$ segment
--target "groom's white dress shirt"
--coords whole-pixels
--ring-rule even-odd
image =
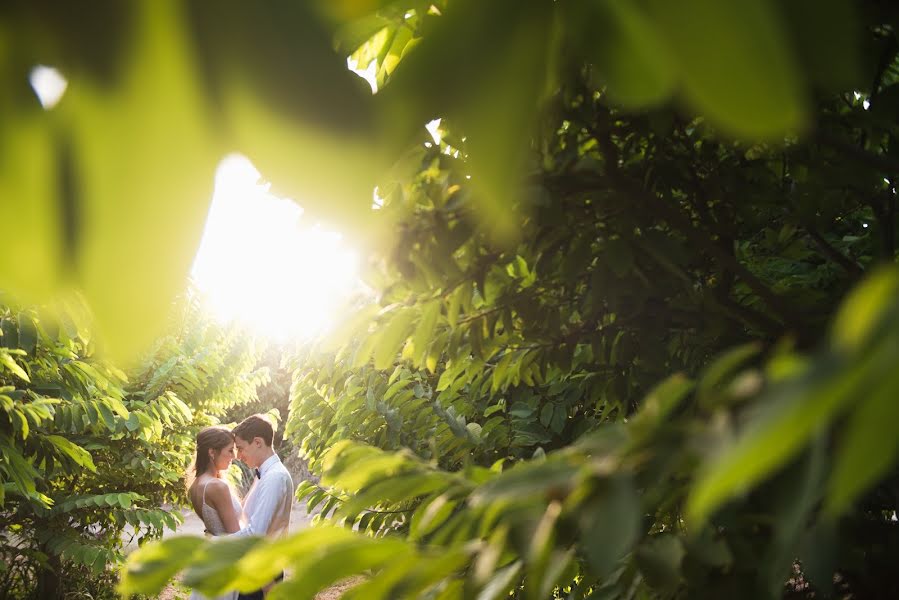
[[[277,455],[272,455],[258,468],[259,474],[244,500],[241,522],[243,527],[233,535],[242,536],[264,535],[271,538],[284,537],[288,532],[294,490],[292,478]]]

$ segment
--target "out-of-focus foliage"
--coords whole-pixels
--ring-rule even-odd
[[[181,305],[170,336],[161,341],[152,356],[129,376],[94,354],[89,323],[74,302],[56,322],[34,310],[3,307],[0,317],[0,508],[4,530],[0,534],[0,589],[3,597],[47,598],[91,591],[109,596],[114,581],[109,570],[123,561],[126,545],[160,537],[165,528],[174,529],[182,520],[179,512],[170,508],[186,504],[184,477],[198,427],[210,423],[233,405],[247,400],[268,375],[254,370],[257,353],[244,338],[205,322],[195,304],[186,302]]]
[[[280,542],[174,540],[136,552],[123,575],[122,592],[153,592],[184,567],[185,581],[206,591],[254,589],[290,565],[295,578],[274,588],[273,596],[306,596],[349,573],[371,572],[356,597],[651,597],[896,596],[890,569],[897,559],[895,436],[891,433],[897,340],[894,269],[867,274],[877,262],[895,263],[899,9],[887,1],[743,2],[632,0],[258,3],[162,1],[118,4],[98,17],[76,21],[57,3],[12,2],[3,8],[1,36],[14,49],[0,65],[5,118],[0,158],[0,215],[23,215],[0,271],[17,293],[47,298],[66,276],[85,290],[111,348],[123,354],[147,336],[184,272],[198,232],[195,183],[220,155],[237,148],[310,211],[343,220],[345,233],[361,244],[374,240],[367,280],[380,296],[348,324],[342,339],[296,352],[287,433],[323,478],[297,490],[308,506],[361,532],[317,528]],[[60,67],[71,86],[56,109],[42,112],[24,88],[24,74],[38,61]],[[346,56],[375,83],[374,97],[343,68]],[[114,23],[91,36],[71,23],[104,23]]]
[[[866,67],[889,57],[891,7],[873,0],[856,7],[844,1],[778,3],[768,0],[746,3],[583,0],[578,2],[441,0],[437,2],[303,2],[272,0],[260,6],[238,0],[143,1],[103,2],[76,8],[65,2],[12,0],[0,8],[0,80],[3,132],[0,138],[0,221],[15,224],[0,260],[0,277],[23,301],[42,301],[73,284],[84,292],[95,313],[106,348],[118,357],[134,357],[160,330],[168,304],[181,287],[199,237],[217,160],[238,148],[288,196],[300,199],[305,209],[334,221],[360,241],[389,238],[390,224],[374,229],[368,216],[371,187],[426,121],[440,116],[456,124],[466,140],[467,162],[477,199],[472,208],[498,239],[513,239],[519,232],[514,212],[527,189],[520,176],[529,169],[529,144],[541,124],[541,110],[573,79],[587,71],[592,86],[629,111],[676,103],[687,116],[699,115],[726,136],[771,141],[816,128],[818,95],[867,87],[876,73]],[[29,85],[28,76],[38,64],[58,68],[69,84],[56,106],[45,109]],[[371,100],[364,82],[343,68],[349,54],[359,69],[370,69],[382,90]]]

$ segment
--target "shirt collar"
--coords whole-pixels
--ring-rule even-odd
[[[281,462],[279,456],[275,454],[266,460],[259,466],[260,478],[264,476],[274,465]]]

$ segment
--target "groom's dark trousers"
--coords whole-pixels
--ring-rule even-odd
[[[238,600],[263,600],[264,596],[262,589],[247,593],[238,593]],[[278,582],[284,580],[284,574],[282,573],[273,581]]]

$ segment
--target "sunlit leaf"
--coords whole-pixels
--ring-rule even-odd
[[[56,291],[63,271],[63,221],[57,205],[57,193],[60,183],[56,163],[55,138],[51,130],[49,117],[39,112],[36,100],[32,114],[5,121],[3,134],[0,138],[0,222],[13,225],[4,229],[4,249],[0,254],[0,274],[7,289],[17,294],[23,302],[45,301]]]
[[[65,454],[76,463],[92,471],[97,471],[90,453],[80,446],[61,436],[57,435],[48,435],[44,438],[51,443]]]
[[[57,110],[69,130],[75,181],[71,182],[78,212],[78,252],[74,258],[80,283],[96,317],[96,324],[114,356],[131,359],[158,333],[175,294],[181,290],[201,233],[206,209],[211,196],[213,171],[218,158],[206,127],[207,122],[188,43],[181,30],[177,3],[164,1],[139,5],[142,11],[130,63],[120,86],[101,90],[82,82],[74,82]]]
[[[833,381],[826,378],[831,368],[825,363],[820,364],[818,370],[801,379],[784,383],[773,390],[762,403],[751,421],[737,440],[708,461],[697,480],[687,504],[687,516],[698,523],[704,521],[710,513],[726,500],[744,492],[752,485],[769,475],[791,457],[852,398],[870,385],[870,377],[886,365],[888,358],[881,352],[866,357],[838,374]]]
[[[835,346],[842,350],[851,351],[861,349],[873,334],[877,333],[877,327],[881,322],[888,307],[892,306],[899,290],[899,274],[893,269],[884,268],[874,273],[858,286],[843,303],[835,319],[832,331],[832,339]]]
[[[402,343],[408,334],[414,315],[412,311],[397,307],[389,316],[389,320],[377,337],[377,343],[374,349],[374,364],[377,369],[386,369],[392,365]]]
[[[162,542],[148,545],[133,552],[122,570],[118,590],[124,597],[136,593],[157,594],[174,575],[190,562],[194,554],[204,543],[203,538],[188,536],[170,538]]]
[[[425,352],[426,352],[439,316],[441,311],[441,303],[437,300],[432,300],[424,310],[418,325],[412,337],[412,342],[415,349],[416,357],[415,363],[420,366],[426,358]]]

